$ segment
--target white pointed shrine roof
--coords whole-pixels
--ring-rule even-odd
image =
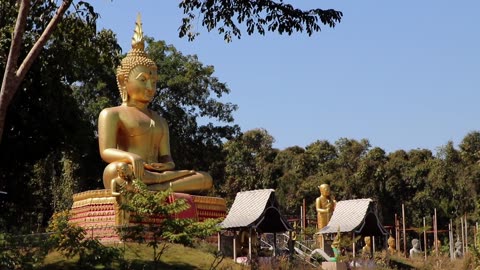
[[[387,234],[387,232],[379,221],[374,210],[372,199],[366,198],[368,199],[359,199],[339,201],[336,205],[332,216],[328,224],[318,232],[320,234],[337,233],[340,228],[340,232],[354,232],[358,234],[364,233],[370,235]]]
[[[251,190],[237,193],[235,200],[225,220],[220,224],[223,229],[232,229],[250,227],[259,228],[267,232],[276,232],[287,231],[292,229],[285,218],[280,214],[274,191],[273,189],[261,189],[257,190]]]

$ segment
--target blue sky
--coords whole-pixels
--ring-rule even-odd
[[[215,66],[214,75],[229,86],[231,93],[222,100],[240,105],[234,115],[236,123],[245,131],[255,128],[265,128],[275,139],[274,147],[281,149],[296,145],[303,147],[317,140],[327,140],[333,143],[341,137],[359,140],[366,137],[373,146],[381,147],[387,152],[425,148],[434,150],[452,140],[456,146],[468,132],[480,130],[480,15],[480,1],[474,0],[452,2],[443,0],[405,1],[315,1],[311,0],[287,1],[304,8],[333,8],[344,12],[343,21],[334,28],[323,27],[321,32],[310,37],[306,34],[280,35],[274,33],[247,35],[245,31],[240,39],[227,44],[216,31],[208,32],[198,23],[197,30],[202,33],[192,42],[177,37],[182,15],[177,1],[137,0],[100,0],[92,3],[101,17],[98,22],[99,29],[108,28],[115,32],[124,52],[128,51],[137,13],[141,13],[145,34],[173,45],[184,54],[195,54],[203,64]]]

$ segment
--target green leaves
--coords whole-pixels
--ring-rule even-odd
[[[322,31],[319,23],[333,27],[340,22],[343,15],[342,12],[331,9],[325,10],[319,8],[306,10],[299,9],[289,4],[270,0],[254,1],[250,0],[234,1],[212,0],[207,1],[189,0],[183,0],[179,5],[185,15],[180,26],[179,37],[187,36],[190,42],[199,34],[195,31],[192,22],[196,21],[197,14],[204,15],[201,19],[202,25],[209,31],[217,28],[219,34],[224,34],[224,41],[231,42],[233,37],[241,38],[242,32],[237,24],[241,24],[245,22],[247,34],[252,35],[256,30],[260,35],[265,35],[265,27],[271,32],[285,33],[290,35],[294,32],[301,32],[305,31],[309,36],[316,32]]]
[[[461,151],[461,155],[464,160],[470,164],[476,163],[476,162],[480,161],[480,132],[478,131],[474,131],[469,133],[464,137],[459,146]]]
[[[68,211],[62,211],[54,214],[46,231],[50,233],[50,237],[48,240],[49,248],[54,249],[60,252],[69,259],[79,255],[79,265],[85,267],[92,268],[99,265],[104,266],[110,266],[114,261],[118,261],[121,255],[121,251],[115,247],[108,247],[103,245],[96,239],[91,239],[86,237],[86,233],[84,229],[69,222],[70,214]]]
[[[223,190],[228,198],[228,199],[233,200],[237,192],[242,191],[263,188],[275,188],[276,185],[272,176],[274,172],[273,161],[276,155],[276,151],[272,147],[274,139],[265,129],[255,129],[246,132],[234,139],[229,141],[225,144],[226,164],[225,170],[226,180]]]
[[[141,181],[135,180],[130,188],[126,188],[121,191],[122,197],[121,209],[129,213],[131,225],[119,228],[119,232],[123,240],[132,240],[141,243],[145,243],[154,249],[154,253],[153,258],[154,262],[158,262],[169,243],[177,243],[190,246],[199,239],[205,238],[214,234],[219,230],[218,225],[220,221],[215,219],[198,222],[192,219],[181,218],[177,218],[177,215],[190,207],[184,199],[177,198],[173,199],[173,194],[171,190],[153,192],[148,190],[145,184]],[[151,222],[154,218],[157,222]]]
[[[68,211],[61,211],[63,212],[58,212],[53,215],[47,231],[53,233],[49,236],[53,246],[64,255],[68,258],[71,258],[80,253],[80,247],[82,246],[82,242],[85,238],[86,233],[84,229],[80,227],[70,225],[69,220],[70,215]]]

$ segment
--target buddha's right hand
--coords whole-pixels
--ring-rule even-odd
[[[167,170],[169,168],[163,163],[147,163],[143,165],[147,170],[160,172],[163,171]]]
[[[129,156],[129,158],[133,168],[133,171],[135,178],[142,180],[144,173],[144,161],[140,156],[133,154]]]

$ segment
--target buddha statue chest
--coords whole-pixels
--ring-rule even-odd
[[[321,198],[320,196],[320,204],[321,208],[326,209],[330,210],[328,211],[333,211],[334,204],[333,203],[330,199],[322,196]]]
[[[137,110],[133,109],[124,111],[119,114],[118,136],[117,145],[118,149],[124,150],[130,152],[135,153],[141,156],[148,162],[157,162],[158,158],[159,143],[167,130],[164,122],[161,117],[153,113],[149,115]]]

